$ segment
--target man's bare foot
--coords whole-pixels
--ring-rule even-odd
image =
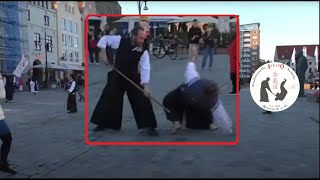
[[[218,126],[214,124],[210,124],[210,128],[211,130],[215,130],[219,128]]]
[[[171,135],[175,134],[180,130],[182,129],[182,126],[180,122],[176,121],[174,121],[173,126],[173,127],[170,133]]]

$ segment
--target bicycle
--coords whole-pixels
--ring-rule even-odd
[[[176,60],[178,56],[178,46],[175,42],[174,40],[168,39],[154,39],[153,42],[152,52],[155,57],[160,59],[165,57],[167,55],[169,56],[171,60]]]

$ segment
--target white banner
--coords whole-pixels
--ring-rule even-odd
[[[28,65],[29,64],[29,60],[27,58],[26,59],[24,55],[22,55],[22,58],[14,71],[13,74],[18,77],[21,77],[22,74],[25,69]]]
[[[218,19],[218,25],[219,31],[223,33],[224,32],[228,32],[230,31],[230,27],[229,23],[230,17],[224,16],[219,16]]]

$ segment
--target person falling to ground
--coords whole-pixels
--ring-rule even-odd
[[[170,114],[166,111],[165,111],[167,119],[173,123],[171,134],[175,134],[178,130],[182,129],[183,119],[183,114],[186,113],[186,128],[195,129],[217,129],[216,123],[222,130],[228,133],[232,133],[232,124],[231,119],[225,110],[219,98],[219,90],[218,85],[214,82],[200,77],[199,73],[196,70],[196,66],[194,61],[196,60],[197,53],[196,49],[191,52],[191,61],[188,62],[185,73],[185,82],[169,93],[164,97],[163,101],[163,105],[170,110]],[[215,121],[214,125],[213,123]]]

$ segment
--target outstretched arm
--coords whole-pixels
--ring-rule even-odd
[[[118,49],[119,45],[120,45],[121,37],[122,36],[116,36],[106,35],[102,37],[99,41],[97,45],[101,50],[100,53],[101,53],[100,56],[100,60],[105,61],[103,62],[107,62],[107,57],[106,50],[107,46],[110,46],[114,49]]]

